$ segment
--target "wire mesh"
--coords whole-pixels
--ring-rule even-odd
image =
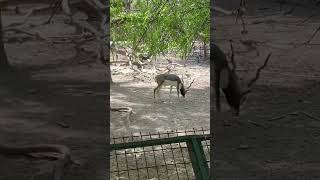
[[[172,143],[165,143],[165,141],[159,141],[158,145],[146,146],[141,143],[141,147],[113,150],[110,154],[110,159],[111,167],[110,165],[111,179],[116,180],[126,180],[124,179],[133,180],[154,179],[179,180],[196,179],[192,163],[186,142]],[[143,143],[144,141],[166,139],[174,137],[196,135],[209,135],[209,130],[201,128],[202,129],[196,129],[180,131],[177,130],[160,133],[136,133],[123,137],[113,137],[111,142],[114,144],[134,142],[139,142]],[[209,138],[201,141],[202,146],[206,158],[206,162],[209,168],[210,166],[209,160],[210,154],[210,143]]]

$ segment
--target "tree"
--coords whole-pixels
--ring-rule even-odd
[[[189,54],[192,50],[194,41],[199,40],[207,43],[209,41],[210,5],[209,0],[168,0],[164,1],[160,0],[153,0],[152,3],[148,0],[137,0],[131,1],[130,9],[129,11],[123,0],[110,0],[111,27],[110,31],[111,41],[112,41],[125,48],[131,48],[132,50],[133,56],[137,57],[141,54],[147,54],[147,56],[155,56],[163,53],[174,52],[183,57]]]
[[[5,6],[7,1],[4,0],[0,0],[0,71],[5,71],[9,69],[10,68],[8,60],[5,49],[4,45],[3,36],[2,20],[1,9],[4,5]]]

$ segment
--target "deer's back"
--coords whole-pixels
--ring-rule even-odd
[[[165,83],[163,84],[165,85],[176,85],[178,82],[180,85],[181,81],[181,78],[180,80],[179,76],[172,74],[159,74],[161,75],[157,75],[155,78],[156,82],[159,84]]]
[[[211,57],[210,59],[214,64],[215,69],[219,69],[221,70],[223,68],[228,66],[228,62],[226,56],[223,52],[216,44],[212,43],[211,42],[210,49]]]

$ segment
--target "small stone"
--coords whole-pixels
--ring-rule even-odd
[[[37,93],[39,91],[36,89],[30,89],[28,92],[28,93],[33,94]]]
[[[250,147],[246,144],[241,144],[239,147],[239,149],[245,150],[249,148]]]

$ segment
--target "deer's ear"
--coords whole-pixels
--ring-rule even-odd
[[[230,74],[229,70],[227,68],[223,68],[221,71],[220,76],[220,88],[225,89],[223,88],[227,88],[229,84],[229,81],[230,77],[229,79]]]

